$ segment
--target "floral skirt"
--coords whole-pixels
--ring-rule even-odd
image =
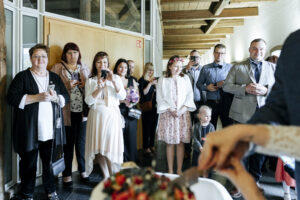
[[[191,119],[190,114],[188,111],[179,117],[175,117],[169,112],[162,113],[159,115],[157,137],[158,135],[158,140],[162,140],[168,144],[178,144],[181,142],[185,143],[189,143],[191,138]]]

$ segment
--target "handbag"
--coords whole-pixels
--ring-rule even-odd
[[[139,103],[140,109],[141,107],[142,112],[146,112],[151,111],[153,107],[152,103],[152,99],[148,101],[146,101],[143,103]]]
[[[139,109],[134,108],[130,108],[128,112],[128,116],[135,119],[140,119],[140,117],[142,113]]]
[[[62,120],[61,109],[60,109],[58,104],[55,104],[55,120],[53,134],[52,148],[51,152],[50,163],[50,172],[53,176],[57,176],[62,172],[64,171],[65,167],[64,154],[63,150],[63,146],[62,125]],[[55,142],[55,129],[59,129],[58,128],[60,129],[61,143],[62,154],[61,157],[57,161],[53,162],[54,140]],[[57,111],[58,109],[58,113]]]
[[[152,99],[153,101],[154,91],[153,93],[150,100],[146,101],[142,103],[139,103],[140,109],[141,107],[142,112],[147,112],[152,110],[153,108]]]

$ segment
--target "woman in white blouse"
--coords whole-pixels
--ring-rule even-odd
[[[109,65],[108,54],[105,52],[98,52],[94,58],[92,68],[92,77],[87,80],[85,87],[85,102],[89,105],[90,109],[88,116],[86,140],[86,154],[87,172],[90,173],[93,168],[93,161],[96,154],[98,162],[103,174],[104,178],[108,178],[113,173],[120,169],[123,159],[124,145],[123,141],[122,124],[121,114],[119,108],[119,101],[125,99],[126,93],[121,80],[119,76],[113,74],[109,69]]]
[[[193,99],[193,92],[189,77],[181,73],[182,67],[182,59],[178,56],[172,56],[169,60],[167,66],[166,72],[166,76],[160,78],[157,85],[157,111],[159,115],[158,126],[158,140],[163,140],[166,144],[166,148],[168,167],[168,172],[173,173],[174,151],[174,147],[176,144],[177,168],[177,174],[182,174],[182,167],[184,152],[184,143],[189,143],[191,138],[191,124],[190,113],[196,109]]]
[[[245,170],[240,161],[244,154],[248,151],[250,142],[260,146],[252,148],[257,152],[270,155],[286,155],[292,157],[299,161],[300,159],[300,127],[292,126],[281,126],[259,125],[234,125],[208,135],[206,139],[204,147],[200,157],[198,166],[199,170],[206,170],[214,167],[222,173],[230,178],[241,191],[244,197],[248,200],[252,199],[259,200],[265,199],[257,187],[255,182],[249,173]]]
[[[8,90],[7,97],[8,104],[14,107],[13,136],[13,140],[14,150],[20,155],[19,170],[21,179],[20,190],[16,196],[11,199],[22,199],[33,200],[33,196],[35,185],[38,153],[42,161],[43,169],[43,184],[49,200],[58,200],[59,198],[56,192],[55,180],[50,170],[50,166],[51,152],[55,153],[52,145],[63,145],[65,136],[63,123],[61,129],[55,127],[55,122],[58,121],[56,113],[57,104],[62,107],[69,102],[69,95],[60,77],[56,74],[47,70],[48,58],[48,47],[42,44],[37,44],[29,50],[32,67],[18,73],[13,80]],[[56,158],[55,154],[51,157]]]

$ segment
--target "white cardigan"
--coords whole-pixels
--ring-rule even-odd
[[[172,78],[160,77],[158,81],[157,88],[157,94],[156,98],[157,102],[157,113],[162,113],[166,112],[170,108],[179,110],[182,106],[186,106],[188,111],[192,112],[196,110],[196,107],[194,102],[194,98],[193,91],[189,77],[186,75],[182,76],[184,77],[178,76],[176,77],[177,81],[177,108],[175,104],[175,103],[172,99],[172,92],[171,90]]]
[[[106,103],[108,104],[105,106],[117,106],[120,104],[119,100],[124,100],[126,97],[126,92],[124,88],[123,84],[119,76],[114,74],[113,73],[113,77],[115,81],[117,87],[120,88],[119,92],[117,93],[114,86],[112,82],[107,80],[105,82],[105,86],[106,84],[108,94]],[[97,77],[91,77],[93,78],[89,78],[85,85],[85,101],[89,106],[91,109],[95,109],[95,104],[97,100],[97,98],[93,98],[92,94],[97,88]]]

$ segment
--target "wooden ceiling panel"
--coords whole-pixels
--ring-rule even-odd
[[[194,19],[205,20],[223,18],[221,19],[228,18],[237,18],[249,16],[258,16],[258,7],[250,7],[248,8],[242,8],[224,9],[222,13],[220,15],[216,16],[212,14],[209,10],[199,10],[179,11],[163,11],[162,13],[162,17],[163,21],[167,20],[171,20],[188,19],[186,20]]]
[[[202,53],[204,53],[212,48],[216,44],[221,42],[234,33],[234,27],[243,26],[245,18],[259,15],[259,6],[264,2],[273,2],[278,0],[158,0],[161,4],[161,11],[164,34],[163,41],[164,49],[163,53],[165,58],[177,54],[184,56],[189,55],[190,49],[197,49]]]

